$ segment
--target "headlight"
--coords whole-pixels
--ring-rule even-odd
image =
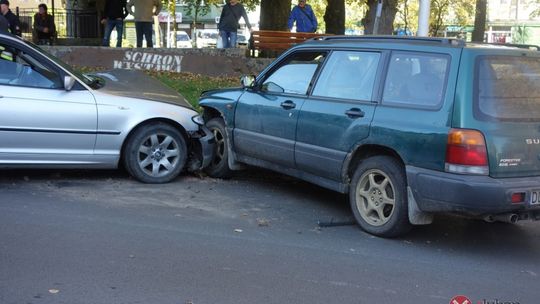
[[[198,125],[203,126],[205,122],[204,121],[204,120],[201,115],[196,115],[191,118],[193,122],[197,124]]]

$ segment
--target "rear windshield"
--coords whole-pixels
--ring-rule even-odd
[[[475,116],[480,119],[485,120],[524,121],[540,121],[540,58],[528,57],[498,56],[481,56],[476,63],[475,100]]]

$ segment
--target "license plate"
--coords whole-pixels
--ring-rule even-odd
[[[540,190],[533,190],[532,192],[531,190],[530,201],[530,205],[540,205]]]

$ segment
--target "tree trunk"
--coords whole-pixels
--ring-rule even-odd
[[[345,32],[345,0],[327,0],[328,4],[324,15],[324,19],[326,26],[326,34],[332,34],[343,35]]]
[[[288,31],[287,23],[291,8],[291,0],[261,0],[260,30],[267,30]]]
[[[476,4],[475,21],[474,30],[472,34],[472,41],[479,42],[483,42],[484,40],[484,36],[486,23],[487,7],[487,0],[476,0]]]
[[[383,0],[383,6],[381,16],[379,22],[378,35],[391,35],[394,29],[393,26],[395,16],[398,10],[397,6],[398,4],[398,0]],[[367,0],[368,8],[365,16],[363,20],[364,29],[366,34],[373,34],[373,32],[376,15],[378,0]]]

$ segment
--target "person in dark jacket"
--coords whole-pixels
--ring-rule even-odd
[[[9,1],[7,0],[0,0],[0,12],[7,20],[9,24],[9,28],[11,33],[15,35],[20,36],[22,35],[21,30],[19,18],[9,9]]]
[[[106,0],[102,23],[105,24],[105,28],[104,37],[102,45],[105,46],[109,46],[110,42],[110,37],[113,29],[116,28],[117,36],[117,40],[116,47],[121,47],[122,41],[123,32],[124,24],[124,19],[127,17],[128,13],[126,6],[128,2],[125,0]]]
[[[38,13],[34,14],[33,31],[34,39],[37,44],[44,45],[52,45],[52,41],[55,36],[56,31],[53,16],[47,13],[47,5],[43,3],[38,5]]]
[[[222,40],[223,44],[223,48],[231,48],[236,47],[237,39],[237,33],[239,26],[239,21],[242,16],[246,24],[251,32],[251,25],[248,18],[246,11],[242,4],[238,3],[238,0],[230,0],[227,4],[223,6],[218,26],[220,36]]]
[[[4,32],[8,32],[9,30],[9,24],[6,18],[1,14],[0,15],[0,33]]]
[[[288,21],[288,27],[290,31],[293,26],[294,22],[296,22],[296,32],[314,32],[317,30],[318,24],[316,17],[310,5],[306,4],[306,0],[299,0],[297,5],[293,8],[290,14]]]

